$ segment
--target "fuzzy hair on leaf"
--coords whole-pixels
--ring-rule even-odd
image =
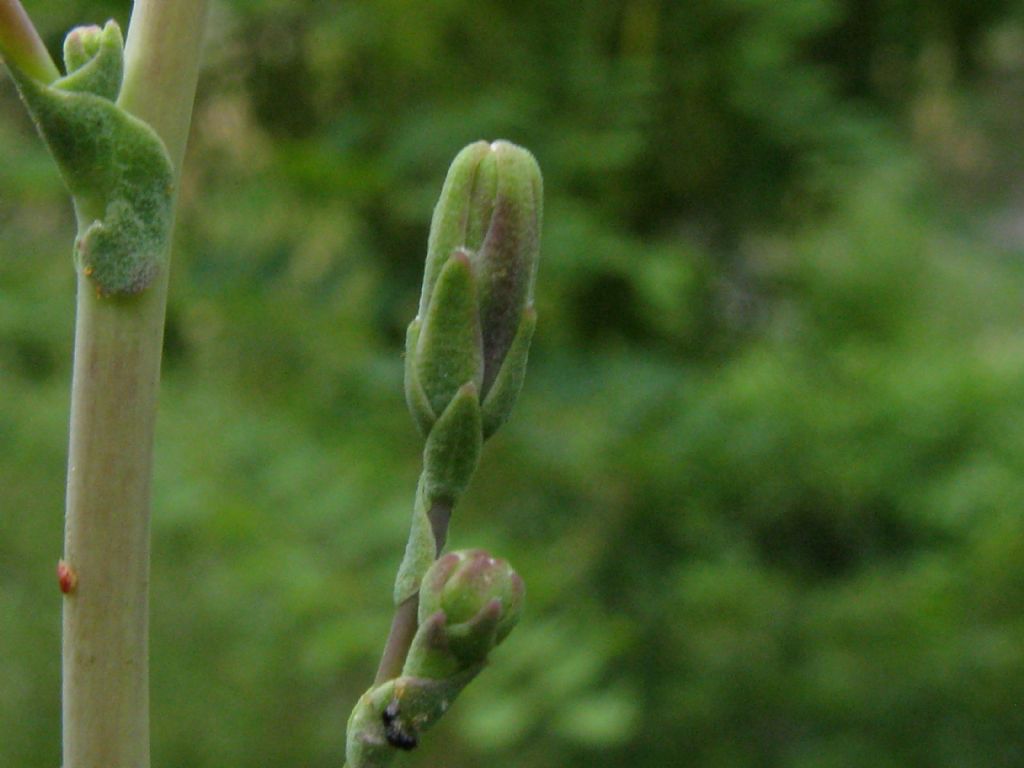
[[[93,283],[102,296],[130,295],[142,292],[152,281],[166,261],[172,222],[173,171],[164,143],[148,125],[124,111],[114,101],[120,89],[123,69],[123,39],[118,25],[111,20],[103,27],[76,28],[68,36],[65,46],[68,74],[49,85],[36,80],[9,64],[9,69],[32,118],[55,159],[74,200],[80,224],[74,250],[76,265]]]

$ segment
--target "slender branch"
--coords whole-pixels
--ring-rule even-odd
[[[394,678],[400,674],[418,626],[418,607],[419,599],[418,592],[397,606],[374,681],[375,686]],[[435,556],[439,556],[445,545],[452,508],[451,503],[440,502],[433,505],[428,511],[428,515],[435,541]]]
[[[74,367],[72,389],[64,560],[78,582],[64,601],[63,690],[64,768],[147,768],[149,764],[148,642],[149,524],[153,437],[167,290],[166,269],[148,289],[136,297],[117,299],[99,297],[90,282],[79,274]],[[150,123],[166,144],[178,177],[185,146],[196,81],[199,40],[205,13],[206,0],[137,0],[126,47],[126,75],[120,105]]]
[[[61,74],[19,0],[0,0],[0,54],[31,77],[45,83],[50,83],[59,78]]]
[[[390,630],[374,681],[374,687],[396,677],[400,674],[417,628],[418,598],[418,593],[407,599],[396,608]]]

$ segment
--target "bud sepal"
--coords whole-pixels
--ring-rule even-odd
[[[422,325],[421,319],[417,316],[408,327],[406,335],[404,375],[404,385],[406,401],[410,412],[422,435],[426,437],[437,418],[421,385],[416,370],[416,349]]]
[[[483,439],[489,439],[508,418],[521,390],[525,376],[529,351],[537,319],[536,311],[532,305],[524,309],[519,327],[502,365],[481,407]]]
[[[473,382],[479,392],[483,377],[483,354],[476,288],[468,255],[464,252],[456,251],[443,267],[417,339],[414,354],[414,373],[434,414],[442,414],[463,383]]]
[[[425,482],[425,497],[428,507],[436,503],[454,503],[466,489],[477,466],[482,445],[482,417],[477,395],[477,386],[473,383],[466,383],[460,389],[431,430],[426,440],[423,459]]]
[[[452,552],[440,557],[431,567],[422,582],[419,606],[419,619],[422,624],[433,614],[440,611],[446,615],[449,639],[456,638],[458,642],[472,634],[490,638],[492,646],[502,641],[517,623],[521,614],[525,589],[522,580],[506,561],[492,556],[483,549],[473,549]],[[474,660],[481,660],[486,656],[485,652]]]

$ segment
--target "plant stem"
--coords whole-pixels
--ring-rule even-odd
[[[400,674],[417,628],[418,598],[418,593],[404,600],[396,609],[390,630],[374,681],[374,686],[378,686],[387,681],[396,677]]]
[[[65,768],[149,766],[148,655],[149,504],[153,431],[162,328],[162,298],[152,289],[130,302],[114,302],[99,298],[88,280],[79,279],[72,395],[64,559],[77,575],[77,587],[63,602],[63,744]]]
[[[77,586],[63,601],[63,768],[145,768],[149,767],[148,632],[149,526],[153,441],[168,276],[166,269],[142,295],[125,299],[100,298],[88,279],[79,274],[72,392],[64,559],[77,578]],[[126,46],[126,74],[119,105],[151,124],[167,146],[178,178],[184,152],[197,77],[199,45],[206,0],[136,0]]]
[[[0,54],[31,77],[45,83],[50,83],[59,78],[60,73],[19,0],[0,0]]]
[[[189,129],[196,85],[203,25],[206,15],[207,0],[136,0],[126,40],[124,81],[118,104],[150,125],[165,143],[175,169],[176,180],[179,175]]]
[[[418,592],[399,605],[396,609],[374,681],[376,686],[396,677],[400,674],[418,626]],[[439,556],[445,545],[452,508],[451,503],[436,503],[427,511],[435,542],[435,556]]]

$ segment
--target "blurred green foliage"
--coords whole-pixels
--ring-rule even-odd
[[[389,620],[391,579],[400,558],[419,464],[417,435],[402,401],[400,351],[405,327],[415,310],[430,213],[450,158],[469,140],[503,137],[532,148],[545,172],[547,213],[538,294],[540,321],[525,389],[511,421],[491,443],[452,528],[453,546],[486,546],[512,562],[528,583],[528,612],[512,639],[407,765],[650,766],[854,768],[1024,765],[1024,344],[1020,135],[1024,101],[1024,8],[1008,0],[913,3],[902,0],[566,0],[331,3],[225,0],[214,3],[178,222],[157,446],[152,594],[154,764],[162,766],[338,766],[347,712],[370,679]],[[58,178],[5,77],[0,97],[0,765],[46,768],[59,764],[59,558],[73,309],[72,215]],[[52,51],[74,23],[127,17],[127,2],[28,0]]]

